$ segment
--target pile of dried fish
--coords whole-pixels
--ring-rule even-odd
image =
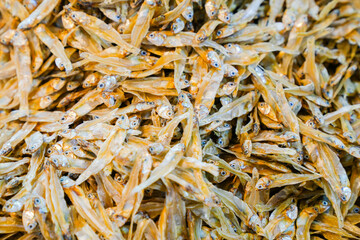
[[[55,0],[0,0],[0,206],[0,239],[146,239],[150,240],[271,239],[360,239],[360,208],[360,73],[358,66],[360,59],[360,0]]]

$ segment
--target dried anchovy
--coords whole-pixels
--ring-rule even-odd
[[[3,239],[292,239],[353,239],[360,237],[358,196],[360,191],[360,87],[358,65],[360,58],[360,1],[342,0],[268,0],[237,1],[233,0],[145,0],[141,1],[115,0],[0,0],[0,203],[1,207],[0,230]]]

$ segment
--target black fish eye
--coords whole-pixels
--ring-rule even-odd
[[[154,34],[152,32],[150,35],[149,33],[149,37],[153,38],[154,36]]]
[[[221,171],[220,173],[222,176],[226,175],[226,172],[225,171]]]
[[[222,32],[220,29],[219,31],[217,31],[216,35],[219,36],[223,33]],[[228,47],[231,47],[231,44],[228,44]]]
[[[354,208],[353,211],[354,213],[358,213],[359,212],[359,208]]]

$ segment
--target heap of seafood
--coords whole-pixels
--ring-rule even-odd
[[[331,240],[360,238],[360,109],[360,72],[358,68],[360,57],[360,1],[351,0],[63,0],[0,0],[0,239],[66,239],[128,239],[167,240],[264,239]]]

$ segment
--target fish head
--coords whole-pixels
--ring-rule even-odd
[[[258,190],[264,190],[268,189],[269,185],[271,184],[271,180],[267,177],[263,177],[261,178],[260,178],[256,184],[255,188]]]
[[[231,14],[228,8],[224,6],[220,6],[222,7],[219,9],[218,15],[218,19],[225,23],[229,24],[231,20]]]
[[[64,188],[68,188],[75,185],[75,181],[70,178],[71,177],[66,176],[62,176],[60,179],[60,182]]]
[[[11,200],[7,200],[4,205],[2,210],[5,212],[18,212],[22,210],[24,204],[23,201],[22,201],[18,199],[9,199]]]
[[[79,11],[73,11],[69,9],[65,11],[76,24],[87,25],[90,21],[86,13]]]
[[[235,32],[234,28],[230,25],[227,25],[223,27],[216,31],[215,38],[218,39],[227,37],[235,33]]]
[[[48,95],[50,96],[45,96],[40,98],[40,102],[39,105],[41,109],[43,109],[49,106],[53,101],[53,100],[52,96]]]
[[[237,85],[236,86],[235,82],[228,82],[222,86],[222,89],[226,95],[229,95],[236,89]]]
[[[183,11],[182,16],[187,20],[185,21],[191,22],[193,21],[194,13],[192,6],[189,6]]]
[[[69,160],[63,155],[59,154],[52,154],[51,156],[50,154],[49,162],[53,164],[56,167],[67,167],[71,164],[69,164]]]
[[[213,50],[209,50],[207,53],[207,59],[211,66],[215,67],[216,68],[220,68],[221,66],[220,59],[217,53]]]
[[[148,41],[157,46],[161,46],[165,41],[166,36],[157,31],[153,31],[153,32],[148,33],[146,37]]]
[[[206,0],[205,6],[205,10],[207,14],[210,19],[214,19],[216,16],[218,12],[219,7],[214,0],[208,0],[207,2]]]
[[[287,218],[288,218],[293,221],[297,218],[298,214],[298,209],[296,205],[297,204],[292,204],[287,208],[286,213]]]
[[[349,187],[342,187],[341,190],[340,200],[344,203],[348,202],[351,196],[352,191],[351,190]]]
[[[227,77],[231,77],[230,78],[238,76],[238,70],[233,66],[229,64],[224,64],[224,73],[225,71],[224,75]]]
[[[175,34],[176,34],[182,31],[185,27],[185,22],[180,18],[178,18],[174,20],[171,26],[171,31]]]
[[[129,127],[132,129],[138,129],[140,125],[141,119],[138,115],[134,115],[130,117],[129,118]]]
[[[162,105],[158,107],[157,108],[156,110],[159,116],[165,119],[172,119],[174,115],[174,112],[171,106],[169,105]]]
[[[76,112],[72,110],[68,110],[60,120],[60,123],[65,124],[69,124],[73,123],[76,119],[77,118],[77,114]]]
[[[102,94],[101,95],[104,102],[107,107],[113,107],[115,105],[117,100],[116,97],[115,97],[113,92],[102,92]]]
[[[317,206],[317,212],[320,214],[325,212],[329,209],[331,205],[329,201],[327,200],[322,200],[317,204],[316,208]]]
[[[116,126],[117,126],[123,129],[129,129],[130,127],[130,121],[127,115],[125,114],[121,115],[120,115],[117,120],[116,122]]]
[[[34,211],[29,210],[25,210],[22,215],[22,219],[25,231],[29,233],[33,231],[36,227],[37,226],[37,222],[36,220]]]
[[[58,133],[60,137],[61,136],[65,138],[72,139],[76,137],[76,130],[74,129],[66,129],[64,130],[63,130]]]
[[[200,30],[196,33],[195,37],[195,41],[198,43],[201,43],[205,41],[206,39],[207,41],[207,37],[206,34],[204,30]]]

